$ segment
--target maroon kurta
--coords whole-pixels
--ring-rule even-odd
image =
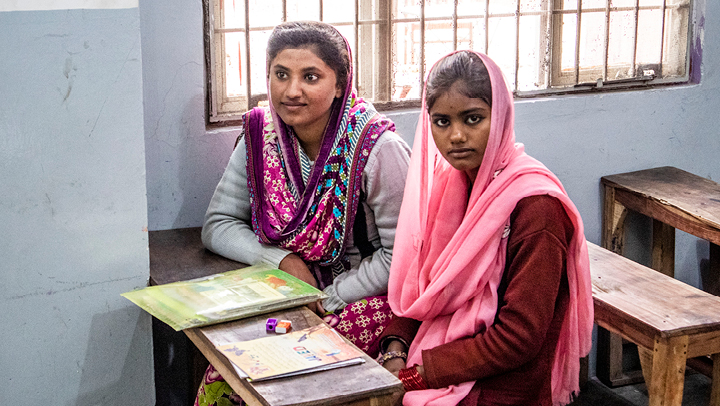
[[[474,380],[476,384],[460,405],[552,405],[551,388],[551,375],[556,345],[569,297],[566,271],[567,249],[574,232],[573,226],[560,201],[547,195],[527,197],[519,201],[511,216],[511,229],[508,242],[506,267],[498,291],[498,310],[493,324],[484,332],[473,337],[457,340],[422,352],[423,365],[429,388],[439,388]],[[418,330],[420,321],[396,316],[382,334],[383,339],[393,336],[401,338],[410,344]]]

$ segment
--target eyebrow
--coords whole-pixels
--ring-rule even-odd
[[[474,114],[479,114],[486,115],[489,110],[484,108],[479,107],[477,108],[473,108],[461,111],[459,114],[462,115],[466,115],[476,113]],[[430,117],[446,117],[450,116],[448,114],[438,113],[434,113],[430,115],[432,116]]]
[[[304,73],[320,73],[320,69],[318,67],[312,66],[311,67],[307,67],[302,69],[301,72]],[[271,68],[276,70],[279,69],[287,71],[291,71],[292,70],[285,66],[280,64],[277,64],[271,67]]]

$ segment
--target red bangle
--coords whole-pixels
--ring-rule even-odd
[[[398,374],[399,378],[403,384],[406,391],[419,390],[429,389],[426,382],[419,373],[416,367],[417,364],[411,367],[400,370]]]

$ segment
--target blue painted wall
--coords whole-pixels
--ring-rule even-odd
[[[139,7],[88,10],[74,9],[42,11],[41,2],[33,1],[36,11],[0,11],[0,188],[0,287],[0,325],[0,404],[55,405],[154,405],[150,318],[119,294],[146,285],[149,273],[147,245],[147,211]]]
[[[528,153],[539,159],[559,176],[584,218],[587,238],[598,244],[600,240],[601,197],[600,176],[660,166],[671,165],[716,181],[720,180],[720,132],[717,121],[720,102],[720,1],[695,0],[695,36],[693,40],[696,84],[646,90],[522,100],[516,102],[516,138],[525,144]],[[202,5],[200,0],[157,0],[140,2],[142,27],[149,226],[152,230],[199,226],[212,193],[228,160],[236,134],[233,130],[207,130],[205,126]],[[679,278],[700,287],[700,261],[708,256],[708,244],[678,231],[676,257],[676,273]],[[418,111],[389,113],[396,122],[399,134],[412,141]],[[628,245],[646,243],[648,236],[643,227],[631,229]],[[649,259],[646,251],[639,249],[629,254],[646,263]]]

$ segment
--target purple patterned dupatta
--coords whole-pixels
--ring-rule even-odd
[[[314,272],[321,288],[331,284],[338,271],[349,267],[344,254],[347,247],[360,200],[362,173],[369,155],[379,136],[387,130],[394,130],[394,124],[376,111],[372,105],[358,97],[352,87],[352,72],[350,72],[348,82],[342,97],[333,102],[331,115],[323,137],[321,148],[306,183],[303,180],[298,143],[290,127],[283,123],[272,107],[256,108],[245,114],[244,118],[247,159],[248,186],[252,210],[252,226],[260,242],[288,249],[301,256]]]

